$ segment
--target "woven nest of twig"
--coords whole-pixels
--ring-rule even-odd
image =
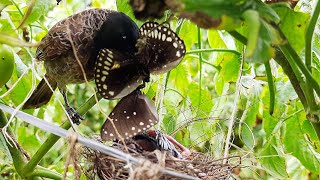
[[[88,179],[110,179],[119,180],[130,179],[134,180],[165,179],[183,179],[180,177],[178,178],[171,175],[161,173],[160,170],[166,169],[203,179],[209,180],[214,179],[227,179],[231,176],[233,169],[239,166],[240,161],[235,161],[238,163],[231,163],[231,159],[241,160],[239,157],[230,157],[226,159],[214,159],[202,153],[192,153],[192,155],[187,158],[178,159],[166,152],[161,152],[157,150],[152,152],[145,151],[131,140],[125,140],[126,147],[122,144],[118,143],[114,143],[113,147],[127,153],[140,160],[140,165],[134,165],[120,159],[107,155],[101,153],[88,148],[83,148],[82,157],[81,161],[87,166],[82,168]],[[228,163],[223,163],[224,160]]]

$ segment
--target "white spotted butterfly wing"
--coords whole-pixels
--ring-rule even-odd
[[[133,137],[139,133],[144,131],[148,129],[154,125],[158,122],[158,116],[155,105],[153,103],[146,95],[142,94],[140,90],[135,90],[130,94],[126,97],[122,98],[113,110],[109,115],[109,117],[104,124],[101,131],[101,138],[104,140],[112,140],[119,139],[119,135],[124,139]],[[113,121],[113,125],[109,119],[110,117]],[[114,128],[117,128],[116,132]]]
[[[110,99],[116,99],[121,98],[127,95],[136,89],[140,85],[141,85],[148,75],[145,72],[142,66],[139,66],[138,63],[131,63],[122,67],[120,64],[126,61],[130,61],[134,60],[132,55],[126,54],[113,49],[102,49],[99,53],[96,63],[95,70],[95,82],[99,93],[103,98]]]
[[[183,41],[178,36],[178,35],[169,28],[163,25],[159,25],[158,23],[154,22],[147,22],[140,27],[140,36],[136,45],[138,49],[138,54],[137,52],[138,59],[141,63],[146,65],[151,74],[158,74],[167,72],[176,67],[180,63],[186,52],[185,45]]]

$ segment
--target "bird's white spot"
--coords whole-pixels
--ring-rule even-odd
[[[178,46],[179,45],[175,42],[174,41],[173,45],[176,49]]]
[[[128,133],[126,131],[125,136],[128,136]]]
[[[130,119],[130,116],[127,116],[126,119]]]
[[[111,113],[111,115],[114,115],[114,113]]]
[[[150,123],[151,126],[155,125],[153,124],[155,123]]]
[[[107,85],[105,83],[103,86],[103,89],[107,90],[105,89],[107,89]]]
[[[138,129],[138,132],[141,132],[141,129]]]
[[[115,119],[115,121],[118,121],[118,119]]]
[[[163,31],[167,31],[167,28],[165,27],[164,26]]]
[[[100,87],[101,85],[102,84],[98,83],[97,86]]]
[[[108,91],[109,95],[113,96],[114,95],[114,91],[109,91],[109,93]]]
[[[99,78],[100,76],[100,74],[96,74],[96,77]]]
[[[167,37],[167,39],[166,39],[168,42],[172,42],[172,38],[171,37]]]
[[[96,69],[96,72],[100,72],[100,69]]]
[[[158,32],[158,39],[160,40],[162,35],[161,32]]]
[[[180,39],[179,42],[179,44],[182,44],[183,43]]]
[[[171,33],[171,31],[168,31],[168,35],[172,34]]]
[[[99,57],[99,60],[102,61],[103,60],[102,57]]]
[[[150,25],[151,24],[147,23],[146,26],[149,27]]]
[[[146,128],[143,128],[143,130],[146,130]]]
[[[107,50],[108,54],[112,54],[112,50],[111,52],[108,48]]]
[[[105,55],[103,52],[99,54],[102,56],[103,58]]]
[[[103,64],[99,62],[98,65],[99,66],[101,67],[102,65]]]
[[[106,76],[104,76],[101,78],[101,82],[102,80],[103,82],[106,80]]]
[[[96,79],[96,81],[98,84],[100,80],[98,79]]]
[[[102,92],[102,95],[105,96],[107,94],[104,92]]]
[[[127,113],[127,111],[124,111],[124,113]]]
[[[149,121],[149,122],[153,122],[150,118]]]
[[[104,134],[107,134],[107,131],[104,131]]]
[[[133,111],[133,115],[136,115],[138,113],[134,112]]]
[[[139,125],[142,126],[145,124],[142,122],[140,122]]]
[[[110,135],[110,137],[113,137],[114,136],[111,132]]]
[[[177,51],[176,54],[177,57],[181,57],[181,55],[180,51]]]
[[[106,53],[106,50],[104,49],[101,50],[103,51],[101,52]]]
[[[109,70],[110,69],[109,66],[104,66],[104,67],[105,70]]]
[[[144,30],[144,34],[147,34],[147,30]]]
[[[147,125],[147,128],[150,128],[150,125]]]
[[[134,131],[135,129],[135,127],[132,127],[131,130]]]
[[[133,133],[134,137],[137,133]]]
[[[114,54],[110,53],[107,55],[112,59],[113,59],[113,55]]]

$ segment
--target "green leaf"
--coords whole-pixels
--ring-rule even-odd
[[[185,94],[188,90],[189,83],[187,69],[185,64],[184,63],[180,63],[178,66],[170,71],[170,75],[168,80],[170,87],[174,87],[183,94]]]
[[[192,105],[195,109],[192,110],[195,112],[196,112],[196,117],[202,118],[203,117],[209,117],[213,106],[212,97],[210,92],[206,89],[201,89],[201,91],[200,93],[199,85],[195,83],[191,83],[189,87],[188,88],[188,97],[190,98]]]
[[[216,30],[209,30],[208,33],[208,41],[211,48],[227,48],[227,47],[224,41],[221,37],[218,31]]]
[[[272,177],[277,178],[284,178],[288,177],[288,175],[286,171],[286,165],[284,156],[281,152],[273,143],[268,143],[270,144],[266,145],[260,153],[259,155],[263,157],[259,159],[260,162],[263,167]],[[276,141],[274,138],[272,142],[274,142]]]
[[[20,27],[26,25],[28,25],[34,22],[39,20],[41,16],[43,16],[47,14],[50,8],[54,5],[53,1],[49,0],[35,0],[35,2],[33,3],[34,0],[30,0],[28,6],[28,7],[25,11],[24,17],[23,18],[19,26]]]
[[[240,60],[238,56],[228,53],[229,54],[225,53],[224,58],[220,65],[221,67],[220,74],[224,81],[225,82],[236,82],[237,80],[240,68]]]
[[[308,141],[306,138],[301,125],[301,121],[304,122],[296,115],[289,118],[286,122],[286,130],[284,138],[284,143],[286,152],[291,154],[295,157],[300,160],[301,164],[307,168],[309,170],[313,172],[318,173],[320,172],[320,154],[316,152],[312,146]]]
[[[252,130],[254,125],[255,125],[256,119],[257,113],[258,115],[259,105],[259,100],[258,96],[256,96],[249,98],[250,99],[246,102],[248,103],[246,107],[248,109],[244,110],[246,111],[245,117],[243,122],[246,123],[239,126],[241,134],[240,136],[244,143],[248,148],[253,149],[255,144],[255,142]]]
[[[187,51],[191,49],[193,45],[193,44],[197,43],[198,39],[197,38],[197,29],[196,25],[187,20],[183,23],[181,30],[179,34],[179,37],[184,41],[186,48]]]
[[[2,10],[7,7],[7,6],[12,4],[13,3],[9,0],[1,0],[0,5],[0,15],[2,11]]]
[[[298,53],[302,51],[304,49],[305,43],[305,33],[310,16],[309,14],[300,12],[297,12],[290,8],[282,6],[275,6],[274,9],[280,17],[281,21],[279,25],[281,29],[287,38],[289,42]]]

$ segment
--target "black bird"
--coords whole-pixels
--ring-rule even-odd
[[[65,104],[65,108],[74,123],[79,124],[82,118],[75,109],[70,106],[67,99],[66,85],[72,83],[84,83],[86,78],[89,81],[94,78],[94,72],[97,56],[100,50],[104,48],[114,49],[120,52],[133,54],[137,51],[135,45],[139,36],[139,28],[129,17],[122,13],[104,9],[89,9],[73,15],[59,22],[53,26],[45,37],[41,41],[41,43],[36,52],[36,59],[40,61],[44,61],[46,72],[45,78],[47,82],[43,78],[35,90],[32,95],[24,105],[23,108],[37,108],[47,103],[50,99],[53,93],[47,83],[48,82],[53,90],[58,87],[64,98]],[[81,65],[79,64],[78,60],[80,61]]]

